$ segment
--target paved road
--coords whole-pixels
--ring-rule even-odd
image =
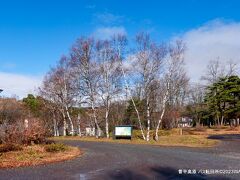
[[[191,170],[195,169],[198,171],[202,169],[235,170],[240,170],[240,135],[228,135],[226,136],[213,136],[212,138],[224,140],[219,146],[212,148],[194,148],[172,147],[165,147],[141,145],[115,144],[90,142],[65,141],[66,144],[77,146],[85,150],[85,154],[81,157],[69,161],[58,163],[33,167],[29,167],[4,170],[0,170],[0,179],[59,179],[79,179],[83,180],[88,179],[134,179],[138,180],[145,179],[240,179],[240,174],[221,175],[217,174],[212,175],[198,174],[193,175],[183,174],[179,174],[178,169],[184,169]]]

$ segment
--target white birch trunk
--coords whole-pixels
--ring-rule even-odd
[[[62,89],[63,95],[63,105],[66,111],[67,117],[69,121],[70,125],[70,134],[73,135],[74,135],[74,128],[72,120],[70,116],[69,109],[67,103],[66,104],[68,97],[68,91],[66,83],[66,78],[64,73],[64,89]]]
[[[56,127],[56,136],[60,136],[59,131],[58,124]]]
[[[221,119],[221,126],[223,126],[224,118],[224,116],[222,116]]]
[[[220,122],[218,114],[217,115],[217,121],[218,127],[220,124]]]
[[[155,133],[155,140],[158,141],[159,139],[158,133],[160,126],[161,123],[164,115],[165,114],[166,104],[168,96],[168,89],[163,99],[162,106],[162,112],[158,121],[158,122]]]
[[[93,100],[91,103],[91,106],[93,113],[94,122],[97,129],[96,133],[95,131],[96,137],[97,139],[100,135],[101,130],[98,123],[97,118],[95,106]]]
[[[106,135],[108,139],[109,137],[109,116],[110,102],[109,97],[108,95],[106,99],[106,103],[105,118],[105,123]]]
[[[82,135],[81,134],[81,123],[80,125],[81,120],[80,113],[78,115],[77,121],[78,119],[78,134],[81,138]]]
[[[65,106],[67,116],[70,123],[70,134],[73,135],[74,135],[74,128],[72,120],[67,106]]]
[[[149,101],[147,97],[147,134],[146,141],[149,141],[150,139],[150,112]]]
[[[57,125],[56,120],[55,113],[53,113],[53,126],[54,132],[54,136],[57,136]]]
[[[109,111],[107,108],[105,116],[106,124],[106,135],[108,139],[109,137],[109,121],[108,117]]]
[[[63,122],[63,136],[66,136],[66,128],[67,130],[66,117],[64,111],[65,110],[62,110]]]

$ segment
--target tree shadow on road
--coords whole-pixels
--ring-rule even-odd
[[[127,169],[123,169],[125,170],[110,172],[108,175],[108,177],[111,177],[108,179],[123,180],[134,180],[132,179],[136,180],[134,179],[139,180],[144,180],[148,179],[148,177],[140,173],[135,172]]]
[[[170,167],[146,167],[148,168],[143,168],[139,169],[135,168],[136,169],[124,169],[116,171],[111,171],[113,172],[108,173],[108,179],[123,180],[138,180],[155,179],[159,179],[163,180],[166,179],[177,180],[181,179],[185,180],[192,180],[192,179],[196,180],[213,179],[224,180],[228,180],[231,178],[227,178],[219,176],[215,176],[211,175],[212,176],[208,176],[201,174],[179,174],[178,170]]]
[[[226,134],[222,135],[212,135],[208,137],[208,139],[212,139],[223,140],[229,140],[227,141],[232,140],[240,140],[240,135],[238,134]]]

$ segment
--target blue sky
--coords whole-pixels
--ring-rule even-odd
[[[224,34],[228,30],[224,29],[231,27],[238,32],[238,22],[240,22],[240,1],[235,0],[164,0],[166,1],[154,0],[143,1],[137,0],[98,0],[94,1],[88,0],[61,0],[18,1],[11,0],[7,1],[0,1],[0,76],[2,72],[2,78],[0,77],[0,85],[5,83],[3,76],[13,75],[15,79],[17,74],[27,81],[27,77],[31,79],[26,86],[31,89],[29,84],[33,83],[35,78],[42,77],[56,62],[63,54],[67,54],[69,49],[76,39],[81,36],[93,35],[97,37],[104,37],[110,35],[115,32],[125,32],[131,40],[134,34],[140,31],[148,31],[157,41],[167,41],[179,35],[189,41],[192,32],[196,33],[200,31],[206,32],[206,26],[209,31],[215,32],[217,28],[223,28]],[[20,92],[16,90],[11,92],[21,96],[24,90]],[[5,88],[10,89],[14,82]]]

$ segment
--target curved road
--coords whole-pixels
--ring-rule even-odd
[[[213,136],[210,138],[221,139],[222,143],[218,146],[213,148],[195,148],[173,147],[152,146],[144,145],[114,144],[110,143],[69,141],[65,141],[64,143],[75,146],[78,146],[85,151],[84,155],[73,160],[53,164],[11,169],[5,170],[0,170],[0,179],[45,179],[79,179],[83,180],[88,179],[135,179],[139,180],[144,179],[240,179],[240,173],[235,173],[240,171],[240,135],[226,135],[222,136]],[[228,170],[238,170],[234,173],[228,174],[214,174],[208,175],[204,173],[198,173],[201,170],[207,170],[205,169]],[[188,173],[179,174],[179,169],[194,170],[195,168],[197,172],[196,174],[186,174]]]

